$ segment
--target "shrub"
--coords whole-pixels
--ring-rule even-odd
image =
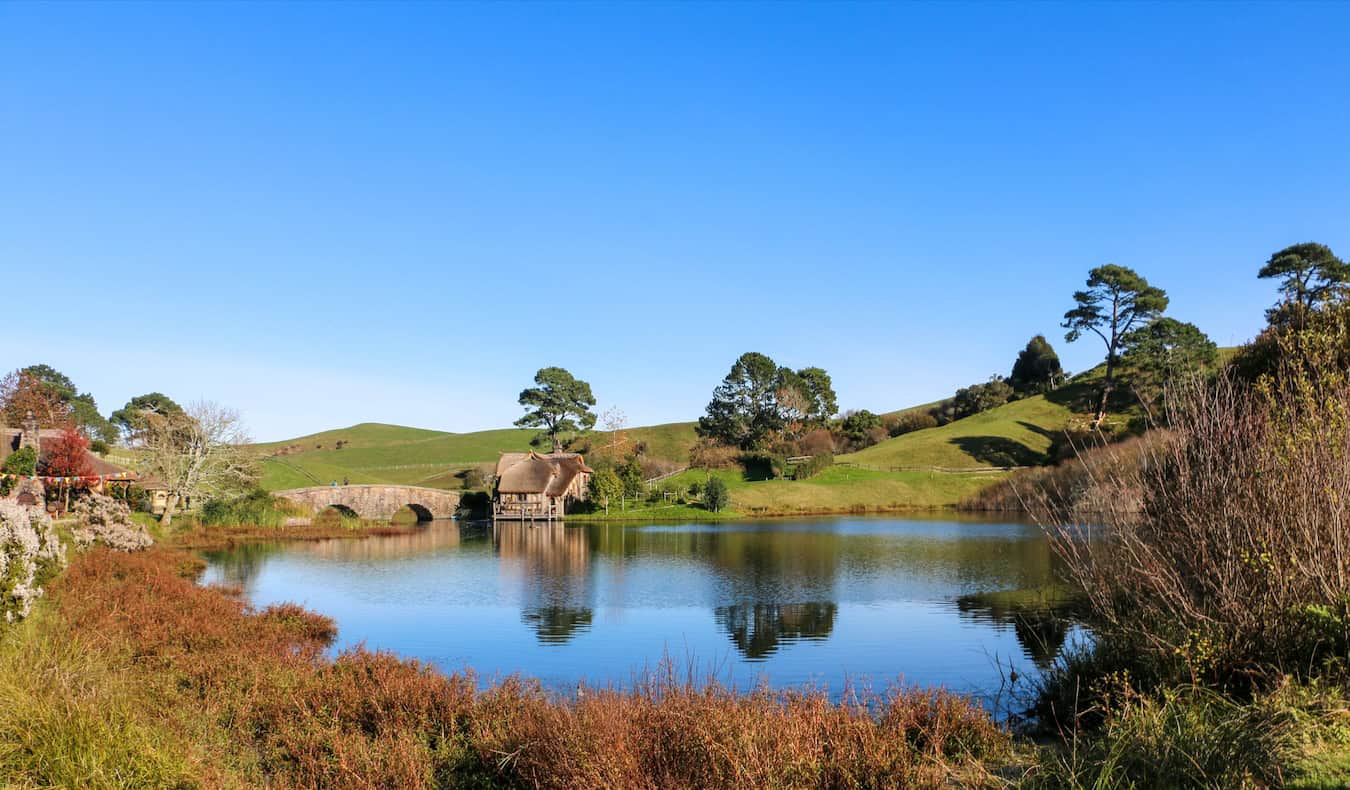
[[[42,583],[65,562],[65,550],[54,529],[52,519],[40,508],[30,508],[6,501],[0,501],[0,616],[6,624],[27,616],[34,600],[42,595]]]
[[[89,445],[89,450],[101,456],[105,456],[110,452],[111,448],[107,441],[100,439],[93,439]]]
[[[729,469],[735,467],[741,451],[737,448],[719,443],[710,439],[700,439],[690,451],[690,466],[699,469]]]
[[[834,464],[834,458],[832,454],[827,453],[813,456],[808,460],[797,464],[793,471],[793,480],[803,480],[811,477],[819,473]]]
[[[77,518],[79,525],[72,533],[76,546],[86,548],[97,542],[117,551],[136,551],[149,547],[153,542],[145,527],[132,521],[129,509],[125,503],[110,497],[92,492],[76,501],[71,514]]]
[[[807,455],[816,455],[833,453],[835,449],[833,436],[827,429],[819,428],[809,432],[803,436],[799,442],[800,453]]]
[[[730,505],[730,495],[726,483],[718,477],[711,477],[703,489],[703,502],[706,509],[712,512],[719,512]]]
[[[1260,685],[1284,674],[1305,677],[1328,671],[1344,672],[1350,636],[1350,494],[1350,381],[1336,359],[1346,337],[1303,334],[1298,351],[1288,347],[1278,376],[1263,378],[1255,388],[1245,388],[1226,375],[1210,385],[1197,379],[1169,391],[1167,398],[1174,433],[1142,457],[1139,472],[1144,503],[1139,513],[1112,506],[1103,514],[1109,540],[1095,539],[1081,527],[1062,526],[1053,539],[1072,576],[1091,601],[1099,640],[1161,665],[1172,678],[1241,688]]]
[[[232,499],[212,498],[201,508],[201,523],[205,526],[256,526],[273,528],[283,526],[287,519],[303,514],[304,510],[286,500],[278,498],[261,489],[256,489]]]
[[[1190,687],[1166,690],[1157,695],[1141,695],[1124,683],[1106,692],[1105,715],[1099,729],[1085,736],[1081,732],[1069,737],[1067,747],[1059,752],[1042,752],[1041,766],[1024,784],[1029,788],[1100,787],[1277,787],[1283,785],[1281,766],[1297,753],[1292,716],[1285,710],[1264,700],[1243,706],[1207,690]]]
[[[890,437],[895,437],[920,430],[936,427],[940,424],[932,412],[912,411],[902,413],[889,420],[886,426]]]
[[[786,458],[780,455],[768,452],[745,452],[740,455],[738,459],[746,478],[752,480],[778,479],[786,475],[787,465]]]

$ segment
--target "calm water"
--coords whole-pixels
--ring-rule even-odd
[[[776,686],[822,682],[837,692],[849,678],[937,685],[984,695],[999,686],[996,661],[1025,673],[1050,659],[1074,630],[1063,623],[1073,607],[1056,591],[1051,551],[1036,526],[948,519],[845,518],[713,525],[647,526],[467,526],[437,521],[414,535],[250,546],[210,555],[206,582],[241,584],[255,606],[293,600],[337,619],[341,648],[359,643],[424,659],[451,671],[470,666],[487,678],[519,671],[563,689],[581,680],[623,683],[668,655],[744,688],[764,678]]]

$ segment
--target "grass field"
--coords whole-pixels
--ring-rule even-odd
[[[1067,404],[1050,401],[1043,395],[1020,400],[943,426],[908,433],[857,452],[839,457],[840,461],[885,468],[904,467],[929,467],[962,468],[1036,465],[1044,462],[1052,441],[1076,414]]]
[[[739,470],[689,470],[666,480],[662,487],[672,491],[686,492],[691,484],[705,482],[712,475],[726,482],[731,498],[731,506],[721,517],[766,516],[847,512],[878,512],[953,507],[963,498],[1002,478],[1004,473],[992,470],[988,473],[959,475],[928,472],[884,472],[836,464],[808,480],[747,480]],[[641,517],[631,511],[622,516],[629,518]],[[616,518],[615,508],[611,507],[610,518]],[[708,516],[706,511],[698,510],[699,515]],[[659,510],[664,506],[656,505],[651,510]]]

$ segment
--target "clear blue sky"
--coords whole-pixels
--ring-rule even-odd
[[[1172,315],[1196,323],[1223,346],[1251,338],[1276,290],[1254,274],[1273,249],[1311,239],[1350,253],[1350,4],[542,4],[0,3],[0,258],[5,300],[0,368],[46,361],[67,373],[108,412],[145,390],[237,406],[258,439],[276,439],[369,420],[461,431],[506,425],[521,413],[514,399],[539,366],[561,364],[592,383],[602,407],[618,404],[636,425],[695,418],[737,354],[754,349],[795,367],[820,364],[832,373],[843,408],[890,409],[933,399],[1007,369],[1030,335],[1047,333],[1073,371],[1092,366],[1103,350],[1087,340],[1066,346],[1058,322],[1089,268],[1109,261],[1134,267],[1172,295]]]

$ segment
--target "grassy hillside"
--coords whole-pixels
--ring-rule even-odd
[[[262,485],[269,490],[327,484],[345,478],[354,483],[392,483],[443,488],[460,488],[459,474],[473,465],[494,463],[502,452],[528,452],[535,430],[501,429],[459,434],[367,422],[348,428],[322,432],[291,440],[255,445],[264,456]],[[689,449],[696,440],[693,422],[627,429],[623,444],[613,446],[610,435],[600,431],[578,442],[582,452],[630,452],[641,443],[647,456],[682,463],[687,461]]]
[[[885,441],[856,453],[840,456],[839,461],[881,468],[914,467],[962,468],[1035,465],[1044,462],[1052,441],[1075,416],[1083,385],[1074,384],[1048,396],[1037,396],[1021,400],[939,427],[917,431]]]

